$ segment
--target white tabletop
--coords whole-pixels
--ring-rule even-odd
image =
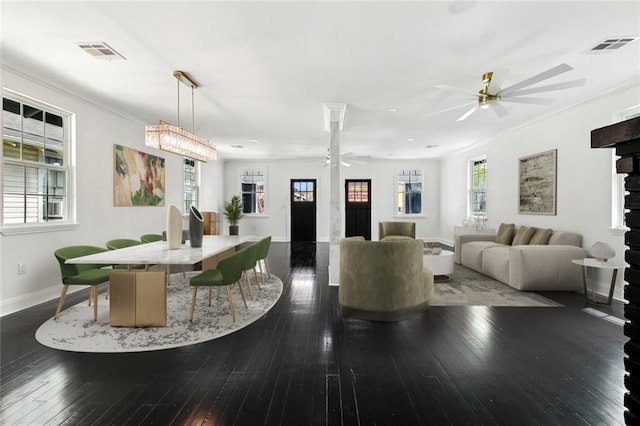
[[[250,235],[246,236],[234,236],[204,235],[202,247],[192,248],[188,241],[178,249],[169,250],[167,241],[160,241],[123,248],[70,259],[65,263],[87,264],[193,264],[249,241],[258,241],[260,237]]]
[[[609,261],[600,261],[594,258],[586,258],[582,259],[573,259],[571,263],[577,264],[583,266],[598,268],[607,269],[620,269],[625,268],[624,264],[617,263]]]

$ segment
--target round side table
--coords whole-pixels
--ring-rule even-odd
[[[447,250],[442,250],[439,254],[435,255],[430,253],[423,254],[423,265],[429,268],[434,273],[434,281],[439,282],[448,281],[454,269],[454,252]]]
[[[586,258],[582,259],[574,259],[570,262],[582,266],[582,271],[584,294],[586,300],[591,303],[596,304],[611,305],[613,295],[615,287],[618,269],[626,268],[624,264],[606,261],[600,261],[594,258]],[[595,300],[595,289],[592,289],[592,297],[588,298],[587,283],[587,268],[606,269],[612,269],[612,277],[607,302],[600,302]]]

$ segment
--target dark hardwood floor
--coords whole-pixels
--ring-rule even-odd
[[[623,424],[623,346],[626,341],[621,326],[581,311],[586,306],[580,294],[546,293],[566,306],[561,308],[432,307],[428,312],[398,323],[378,323],[341,317],[337,287],[328,287],[328,243],[273,243],[269,257],[271,269],[285,283],[282,298],[266,316],[240,331],[210,342],[181,348],[145,353],[115,354],[89,354],[58,351],[41,346],[33,337],[38,326],[54,313],[57,300],[1,318],[0,424],[74,424],[349,425],[474,425],[478,424],[595,425]],[[69,296],[68,306],[85,298],[86,294]],[[620,305],[608,311],[620,317]]]

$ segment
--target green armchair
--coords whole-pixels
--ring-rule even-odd
[[[394,222],[392,221],[390,222],[379,222],[379,234],[378,239],[381,241],[388,237],[396,237],[400,236],[415,239],[415,233],[416,226],[415,222],[402,222],[398,221]]]
[[[396,239],[385,241],[366,241],[361,237],[351,237],[340,240],[339,293],[339,300],[344,316],[377,321],[399,321],[410,317],[427,309],[433,293],[434,279],[432,271],[423,265],[423,241],[411,239]]]

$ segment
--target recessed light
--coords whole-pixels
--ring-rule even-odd
[[[388,108],[387,111],[390,112],[396,112],[398,111],[397,108]]]
[[[259,142],[258,139],[250,139],[250,142],[255,143]]]
[[[408,137],[407,142],[411,142],[415,141],[415,138],[409,138]]]

